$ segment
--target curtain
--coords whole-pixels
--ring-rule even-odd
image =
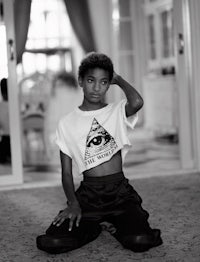
[[[87,0],[64,0],[71,23],[74,30],[85,52],[87,52],[96,51],[96,47],[93,34],[91,21],[90,18],[90,14]]]
[[[14,3],[14,15],[15,27],[16,47],[17,63],[19,63],[21,62],[23,53],[25,49],[25,45],[26,43],[29,25],[30,20],[31,0],[15,0]]]
[[[113,39],[112,40],[113,35],[112,32],[113,28],[112,21],[111,17],[112,5],[111,1],[105,0],[88,0],[88,4],[90,12],[91,21],[93,28],[94,37],[96,45],[97,50],[106,54],[112,57],[113,51],[113,43],[112,45]]]

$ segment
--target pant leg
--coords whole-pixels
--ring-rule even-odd
[[[160,236],[160,230],[151,228],[148,221],[149,215],[147,211],[143,209],[142,204],[142,199],[134,189],[128,182],[128,180],[125,180],[121,189],[121,193],[119,194],[119,198],[124,197],[124,202],[120,205],[120,209],[125,211],[121,214],[113,216],[108,219],[114,226],[116,228],[116,232],[113,235],[124,247],[132,250],[136,252],[142,252],[147,250],[152,247],[162,244],[162,240]]]
[[[68,231],[69,225],[69,219],[66,220],[58,227],[52,224],[50,226],[46,231],[46,234],[37,237],[36,243],[38,248],[49,253],[54,253],[54,254],[66,252],[76,249],[96,239],[101,232],[101,228],[98,222],[97,221],[89,220],[82,218],[79,227],[73,226],[72,231]]]

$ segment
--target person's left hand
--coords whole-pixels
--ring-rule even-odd
[[[81,219],[81,209],[79,205],[79,204],[69,205],[68,207],[61,211],[59,213],[55,218],[53,222],[53,226],[54,225],[58,227],[67,219],[69,219],[69,231],[71,231],[74,223],[76,223],[77,228],[78,227]]]

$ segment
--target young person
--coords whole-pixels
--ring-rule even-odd
[[[137,121],[137,112],[143,105],[143,100],[139,93],[125,80],[114,72],[112,61],[106,55],[94,52],[88,54],[82,61],[79,68],[79,84],[83,90],[84,96],[82,104],[72,112],[60,120],[56,133],[57,135],[56,142],[60,150],[60,154],[62,170],[62,183],[67,199],[67,207],[57,215],[45,234],[37,237],[37,247],[40,249],[50,253],[60,253],[69,251],[80,247],[97,238],[102,229],[100,224],[103,220],[113,225],[112,235],[126,248],[136,252],[143,252],[162,243],[159,229],[152,229],[148,222],[149,213],[141,207],[142,200],[124,175],[123,170],[123,163],[130,144],[127,134],[127,126],[134,128]],[[105,104],[105,95],[109,88],[110,84],[116,84],[124,91],[126,98],[117,103]],[[72,160],[78,167],[79,173],[83,175],[83,180],[76,192],[73,181],[72,166]]]

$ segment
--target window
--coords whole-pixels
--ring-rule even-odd
[[[134,52],[133,47],[134,49],[133,36],[133,24],[131,10],[131,0],[114,0],[112,1],[113,5],[113,12],[112,16],[113,20],[113,25],[115,36],[115,37],[117,44],[117,59],[119,66],[119,70],[122,75],[131,83],[135,82],[134,81]]]
[[[53,82],[54,77],[58,72],[65,71],[74,74],[76,69],[76,55],[82,50],[80,45],[76,38],[71,26],[64,1],[62,0],[32,0],[31,7],[30,22],[25,49],[22,58],[22,63],[17,66],[18,80],[20,91],[20,100],[22,113],[29,112],[33,113],[34,110],[38,109],[40,104],[42,104],[44,109],[46,109],[52,94]],[[73,50],[78,51],[73,55]]]
[[[164,75],[174,74],[174,50],[173,27],[173,6],[171,0],[153,0],[155,1],[146,0],[145,3],[146,25],[147,30],[148,52],[148,67],[149,71],[155,71],[160,73]]]
[[[50,71],[55,72],[60,70],[73,71],[72,43],[73,33],[69,19],[67,13],[66,7],[63,0],[32,0],[31,8],[31,12],[30,23],[26,45],[26,49],[23,55],[22,64],[22,71],[24,76],[32,74],[36,72],[43,73]]]

